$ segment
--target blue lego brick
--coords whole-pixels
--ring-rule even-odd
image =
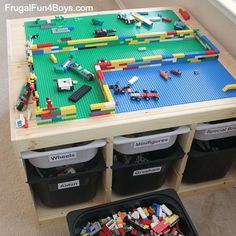
[[[199,37],[201,38],[200,39],[204,42],[208,44],[211,48],[213,50],[217,51],[218,54],[220,52],[218,48],[204,35],[203,35]]]
[[[171,54],[167,55],[163,55],[162,58],[165,59],[173,59],[175,57]]]
[[[118,36],[119,40],[126,39],[130,38],[130,36],[123,35],[119,35],[121,36]]]
[[[128,80],[134,76],[138,76],[140,78],[131,87],[134,92],[136,90],[140,92],[144,89],[150,90],[152,89],[156,89],[160,96],[159,100],[148,100],[134,101],[130,99],[130,95],[128,93],[115,95],[113,90],[111,89],[114,99],[117,103],[116,112],[124,112],[140,110],[174,105],[198,102],[220,99],[234,97],[236,97],[236,91],[232,90],[225,93],[221,90],[227,83],[236,83],[232,76],[218,60],[210,60],[208,61],[204,61],[197,63],[173,63],[169,65],[165,65],[147,68],[142,68],[109,72],[103,72],[108,85],[114,84],[118,81],[120,81],[120,87],[127,85]],[[160,77],[160,70],[165,70],[169,71],[173,69],[178,69],[182,71],[182,75],[178,76],[170,74],[171,79],[167,81]],[[199,71],[199,75],[194,75],[195,70]]]
[[[74,47],[80,49],[81,48],[85,48],[85,45],[80,45],[82,44],[78,45],[74,45]]]
[[[197,52],[185,53],[185,57],[188,58],[194,58],[196,56],[201,56],[205,55],[205,52],[204,51],[201,51]]]
[[[40,55],[44,54],[44,52],[41,48],[40,50],[32,51],[32,55]]]

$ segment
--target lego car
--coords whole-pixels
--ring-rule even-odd
[[[130,13],[119,12],[117,15],[117,18],[122,20],[127,24],[129,24],[134,23],[135,19]]]

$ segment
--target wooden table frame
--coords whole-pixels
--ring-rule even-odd
[[[15,103],[22,85],[26,81],[26,77],[29,73],[26,60],[24,53],[25,36],[23,22],[33,20],[36,18],[28,18],[26,19],[7,20],[8,51],[8,63],[9,81],[10,111],[11,141],[16,151],[17,161],[22,171],[22,175],[26,178],[24,163],[19,157],[20,152],[34,149],[102,138],[106,138],[107,144],[103,149],[104,156],[107,166],[112,166],[113,148],[113,144],[112,140],[114,136],[178,126],[185,125],[191,125],[191,130],[189,134],[180,135],[178,139],[185,153],[184,157],[180,160],[176,162],[162,189],[170,187],[174,188],[182,195],[193,193],[197,191],[211,190],[226,186],[233,186],[236,182],[236,169],[232,168],[224,178],[217,180],[192,185],[182,184],[182,177],[195,131],[196,123],[229,118],[236,117],[236,98],[231,98],[165,107],[111,115],[100,117],[96,117],[69,121],[39,126],[35,124],[34,120],[29,121],[29,129],[15,129],[15,123],[16,117],[20,115],[15,111]],[[39,222],[43,222],[63,217],[70,211],[75,209],[87,207],[123,198],[113,193],[111,188],[112,180],[112,171],[108,167],[103,177],[103,183],[97,195],[92,201],[67,207],[51,209],[44,206],[34,197],[30,188],[27,188],[32,197],[32,201],[29,203],[36,211]],[[236,78],[236,62],[232,56],[191,16],[190,20],[186,22],[191,28],[199,28],[219,49],[221,53],[219,59],[231,73]],[[178,7],[168,8],[173,9],[178,15]],[[52,17],[41,17],[41,19],[48,19]],[[152,8],[161,10],[166,8]],[[116,11],[110,11],[106,13],[118,12]],[[75,15],[67,15],[66,17],[73,16]]]

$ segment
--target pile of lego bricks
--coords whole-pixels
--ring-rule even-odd
[[[163,235],[168,236],[183,236],[184,234],[181,230],[179,223],[180,217],[172,212],[165,204],[161,205],[157,203],[153,203],[151,206],[145,207],[138,207],[131,210],[129,212],[125,211],[119,211],[112,215],[106,218],[100,219],[94,222],[88,222],[86,226],[83,227],[79,235],[88,236],[98,235],[99,236],[123,236],[127,235],[154,236],[159,236]]]

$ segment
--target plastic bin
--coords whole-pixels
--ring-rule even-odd
[[[217,139],[206,141],[194,140],[191,148],[185,170],[183,178],[185,182],[193,183],[197,183],[216,179],[224,177],[227,173],[236,159],[236,137],[228,137],[230,138]]]
[[[112,168],[113,170],[112,184],[112,188],[116,193],[124,195],[127,194],[132,194],[150,190],[160,188],[163,184],[168,174],[169,168],[173,161],[181,158],[185,155],[177,141],[175,144],[168,148],[137,155],[125,155],[118,152],[114,150],[114,158],[119,161],[114,161]],[[129,158],[132,163],[125,163],[118,160],[124,158]],[[138,161],[131,161],[137,159]]]
[[[68,225],[71,236],[79,236],[83,226],[85,226],[88,222],[92,222],[102,218],[104,218],[117,212],[120,210],[128,211],[134,208],[141,206],[147,206],[153,203],[165,204],[172,211],[180,216],[180,222],[179,220],[180,227],[184,235],[189,236],[199,236],[192,222],[176,192],[171,189],[167,189],[169,190],[165,190],[143,195],[105,204],[98,206],[80,210],[73,211],[67,214],[67,219]]]
[[[229,119],[227,120],[216,121],[212,122],[199,124],[197,125],[195,134],[194,138],[198,140],[210,140],[223,138],[228,137],[236,136],[236,119]]]
[[[115,150],[121,153],[128,154],[135,154],[158,150],[167,148],[171,146],[175,143],[178,134],[188,133],[191,129],[187,126],[183,126],[183,127],[167,129],[164,132],[163,130],[148,132],[144,133],[125,137],[125,136],[114,137],[113,141]]]
[[[72,165],[73,169],[78,170],[78,172],[61,176],[44,176],[46,171],[47,173],[54,172],[55,168],[43,169],[39,169],[33,166],[28,162],[26,162],[26,166],[27,172],[28,182],[33,188],[39,197],[42,203],[49,207],[58,207],[87,201],[93,198],[96,194],[98,183],[99,178],[101,174],[106,168],[104,160],[100,152],[94,157],[94,158],[87,162],[82,164]]]
[[[53,147],[46,148],[30,151],[22,152],[21,154],[21,158],[24,159],[28,159],[32,165],[33,165],[40,168],[48,168],[79,163],[85,162],[90,160],[96,156],[99,147],[103,147],[106,143],[106,141],[104,140],[97,140],[90,142],[76,143],[72,144]]]

